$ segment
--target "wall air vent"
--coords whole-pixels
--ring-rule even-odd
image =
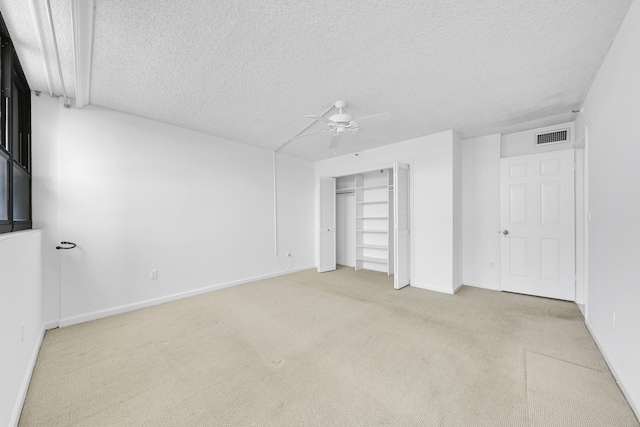
[[[561,143],[569,141],[569,129],[562,129],[549,132],[535,134],[535,146],[540,146]]]

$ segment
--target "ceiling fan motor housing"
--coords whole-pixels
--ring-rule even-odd
[[[287,141],[285,145],[295,139],[324,132],[332,132],[333,134],[330,149],[335,150],[337,147],[342,135],[347,132],[353,134],[358,133],[360,129],[358,124],[353,120],[353,116],[343,111],[347,104],[345,101],[338,101],[332,106],[338,110],[337,114],[331,115],[329,118],[323,116],[333,108],[330,108],[319,115],[306,115],[307,118],[313,119],[313,122],[309,123],[303,130],[293,138]],[[307,134],[302,133],[317,121],[325,122],[328,128],[323,129]],[[388,113],[383,113],[370,116],[360,117],[358,120],[387,115]]]
[[[340,110],[346,107],[347,105],[346,101],[340,100],[341,101],[336,101],[334,104],[335,108],[339,109]]]

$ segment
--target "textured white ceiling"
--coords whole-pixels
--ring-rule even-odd
[[[33,0],[34,9],[32,14],[29,7],[30,0],[13,1],[9,0],[0,0],[0,10],[6,23],[31,89],[49,93],[46,67],[49,73],[52,92],[56,95],[62,95],[63,91],[54,54],[54,48],[47,16],[45,2],[41,0]],[[68,97],[75,99],[75,81],[71,18],[71,9],[69,0],[51,0],[51,10],[55,28],[65,87]],[[34,20],[36,20],[43,36],[44,52],[40,49],[40,45],[35,29]]]
[[[309,121],[304,114],[319,114],[339,98],[349,102],[348,111],[356,117],[391,111],[395,120],[362,127],[361,133],[345,136],[336,154],[344,154],[450,129],[458,130],[464,138],[574,120],[571,110],[579,107],[622,22],[631,0],[465,0],[353,1],[317,0],[312,2],[277,0],[265,2],[196,0],[170,1],[146,0],[96,0],[90,103],[273,150],[300,131]],[[26,1],[0,0],[0,8],[15,41],[32,89],[45,91],[43,63]],[[73,51],[69,0],[52,0],[68,92],[73,97]],[[335,155],[328,148],[330,135],[324,134],[292,141],[283,152],[315,161]]]

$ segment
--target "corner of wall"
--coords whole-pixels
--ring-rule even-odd
[[[421,289],[441,293],[452,295],[455,293],[454,286],[441,286],[436,284],[432,284],[412,281],[410,286]]]
[[[462,282],[470,286],[492,289],[500,289],[500,241],[497,231],[500,227],[500,146],[501,142],[500,133],[486,136],[468,139],[462,142],[462,166],[463,244],[463,273]],[[477,214],[482,211],[482,215]]]
[[[462,178],[462,141],[458,132],[454,131],[452,139],[452,154],[453,158],[452,165],[453,181],[452,179],[453,189],[453,221],[452,236],[453,240],[452,287],[454,294],[461,285],[463,277],[463,201]]]
[[[637,418],[640,418],[640,398],[636,396],[632,389],[627,386],[624,379],[617,370],[616,366],[610,358],[605,348],[599,340],[588,317],[585,321],[585,325],[589,333],[590,334],[603,357],[612,374],[615,379],[618,386],[622,392]]]
[[[54,247],[60,240],[59,230],[60,174],[59,140],[60,114],[64,110],[61,99],[42,96],[32,96],[32,143],[33,147],[32,190],[32,211],[34,228],[41,229],[42,236],[43,317],[52,321],[60,320],[60,257]]]
[[[638,283],[639,267],[632,260],[640,259],[640,229],[636,225],[640,210],[636,197],[629,197],[629,185],[640,181],[640,170],[637,166],[637,159],[640,155],[640,128],[637,123],[640,112],[639,96],[640,52],[636,46],[640,36],[640,2],[634,1],[630,5],[623,22],[605,58],[584,99],[582,112],[576,117],[575,128],[579,137],[587,127],[584,165],[588,190],[585,194],[585,209],[588,213],[586,241],[587,255],[586,284],[586,324],[615,378],[637,417],[640,417],[640,369],[637,362],[640,358],[640,342],[638,338],[638,316],[637,303],[640,299],[640,287],[630,285]],[[612,313],[615,313],[616,323],[612,325]]]

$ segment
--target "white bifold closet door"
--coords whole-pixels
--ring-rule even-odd
[[[409,166],[395,161],[393,174],[394,184],[394,233],[393,237],[394,241],[394,288],[399,289],[410,284],[410,241],[409,212],[410,208],[409,193]]]
[[[317,254],[318,258],[317,263],[317,268],[318,272],[324,272],[336,270],[336,178],[320,177],[318,181],[318,193],[317,234]]]

